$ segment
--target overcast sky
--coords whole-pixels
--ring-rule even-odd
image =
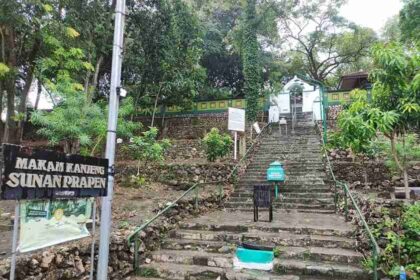
[[[351,21],[363,26],[369,27],[373,29],[379,33],[387,20],[391,17],[399,13],[400,9],[402,8],[402,4],[400,0],[348,0],[348,3],[343,7],[341,11],[341,15]]]

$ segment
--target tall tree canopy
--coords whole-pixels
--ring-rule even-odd
[[[404,0],[404,4],[403,8],[400,12],[400,27],[401,31],[402,39],[407,42],[420,42],[420,0]]]
[[[126,53],[123,72],[123,81],[135,98],[136,106],[148,107],[159,104],[168,105],[176,105],[184,107],[188,107],[198,93],[205,73],[199,63],[202,53],[202,44],[201,33],[197,18],[192,12],[190,7],[180,0],[171,1],[165,0],[149,0],[151,1],[137,2],[133,1],[129,7],[130,11],[130,17],[127,23]]]
[[[247,0],[245,11],[245,21],[244,25],[242,46],[243,60],[243,66],[245,83],[244,88],[247,105],[247,119],[252,122],[256,120],[258,111],[258,99],[261,86],[260,81],[261,79],[260,68],[259,47],[257,39],[257,31],[256,0]]]
[[[278,13],[280,33],[281,39],[280,44],[283,49],[292,49],[302,61],[304,65],[303,71],[315,80],[323,81],[341,67],[359,62],[362,58],[369,54],[369,50],[376,39],[375,34],[371,29],[361,27],[349,22],[343,18],[339,16],[339,10],[345,1],[343,0],[335,0],[293,1],[282,1],[276,8]]]

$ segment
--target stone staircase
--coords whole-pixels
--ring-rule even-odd
[[[297,124],[295,129],[295,133],[280,137],[278,132],[278,128],[274,127],[271,135],[265,138],[260,147],[258,152],[254,157],[245,174],[241,178],[231,200],[226,204],[226,208],[253,211],[252,192],[252,186],[259,184],[267,184],[266,177],[266,171],[270,163],[276,160],[281,161],[284,165],[286,173],[286,182],[280,186],[281,199],[277,200],[274,204],[276,209],[296,209],[303,212],[334,213],[334,197],[329,188],[325,183],[326,177],[323,164],[322,156],[320,152],[321,145],[318,136],[312,126],[312,124],[302,121]]]
[[[281,137],[275,127],[270,135],[265,136],[260,147],[246,171],[240,179],[233,195],[226,203],[226,210],[216,211],[180,224],[179,228],[171,232],[163,242],[160,250],[151,253],[148,257],[152,262],[141,266],[142,274],[159,279],[216,279],[243,280],[247,279],[286,280],[329,280],[338,279],[357,280],[370,279],[368,274],[361,269],[362,255],[354,249],[357,244],[353,237],[354,227],[344,221],[343,217],[334,213],[333,194],[325,183],[326,175],[324,170],[320,148],[320,140],[314,129],[312,124],[300,121],[295,130],[295,134]],[[252,206],[252,188],[254,184],[264,184],[267,166],[274,160],[285,162],[287,181],[279,190],[283,197],[275,202],[274,220],[270,223],[263,220],[268,220],[268,213],[260,210],[260,222],[253,222]],[[268,272],[252,270],[234,270],[232,260],[237,245],[245,241],[278,247],[279,255],[275,260],[273,271]]]

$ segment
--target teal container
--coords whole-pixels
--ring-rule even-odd
[[[236,256],[238,260],[244,263],[257,263],[264,264],[271,263],[274,259],[274,253],[271,251],[255,250],[247,249],[240,247],[236,249]]]
[[[285,173],[284,169],[282,165],[279,161],[275,161],[269,165],[269,167],[267,171],[267,181],[276,183],[275,184],[275,194],[276,200],[278,197],[278,185],[277,183],[286,181],[285,180]]]
[[[283,168],[281,163],[279,161],[275,161],[269,165],[269,167],[267,171],[267,181],[276,182],[281,182],[285,181],[285,172]]]

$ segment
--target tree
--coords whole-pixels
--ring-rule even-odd
[[[131,15],[127,23],[127,50],[123,76],[124,83],[135,97],[136,108],[140,103],[144,107],[152,107],[153,116],[158,105],[175,105],[183,107],[191,106],[193,99],[197,94],[205,75],[204,71],[199,64],[202,51],[202,43],[197,19],[188,6],[181,0],[172,1],[164,0],[150,0],[139,3],[131,3]]]
[[[243,70],[245,83],[244,84],[244,90],[247,104],[246,111],[248,120],[252,123],[256,121],[259,107],[258,106],[258,101],[261,84],[261,80],[259,51],[259,47],[257,39],[256,10],[256,0],[247,0],[245,10],[245,19],[242,44]]]
[[[103,54],[110,54],[111,48],[112,32],[111,9],[109,1],[99,0],[91,1],[87,0],[67,1],[56,0],[42,1],[25,0],[21,1],[11,1],[1,0],[0,5],[0,39],[3,50],[0,61],[14,71],[8,71],[8,75],[2,77],[0,88],[5,89],[7,94],[7,122],[4,141],[15,142],[20,142],[22,137],[24,124],[26,120],[26,113],[28,95],[32,82],[36,77],[41,83],[46,79],[54,80],[54,76],[47,76],[51,73],[45,69],[39,70],[38,63],[44,59],[55,56],[60,44],[63,50],[80,49],[86,56],[86,63],[94,64],[97,68],[91,67],[84,73],[78,73],[83,76],[75,77],[85,88],[85,92],[92,91],[97,87],[101,65],[104,60]],[[0,90],[0,104],[2,104],[4,90]]]
[[[300,55],[305,63],[305,68],[308,75],[312,78],[319,81],[323,81],[341,67],[349,64],[356,63],[361,59],[369,54],[369,50],[376,39],[375,33],[370,28],[363,28],[348,22],[343,18],[339,16],[339,9],[345,1],[330,0],[324,1],[316,0],[318,1],[303,1],[299,3],[295,1],[283,1],[281,5],[277,7],[280,24],[280,34],[282,41],[283,49],[292,49]],[[284,43],[290,43],[285,46]]]
[[[165,151],[170,147],[170,143],[168,139],[164,139],[159,141],[157,139],[158,133],[158,129],[154,127],[150,127],[148,131],[143,132],[143,136],[136,136],[132,138],[132,143],[128,146],[133,155],[136,160],[138,160],[138,164],[137,177],[140,173],[140,165],[142,161],[145,167],[148,163],[155,162],[159,162],[163,160]]]
[[[402,38],[402,40],[409,43],[416,42],[420,42],[420,16],[419,18],[420,10],[420,0],[404,0],[404,5],[401,11],[400,10],[399,20]]]
[[[31,122],[40,128],[37,133],[47,138],[51,145],[64,144],[64,152],[73,154],[80,153],[94,155],[103,146],[107,131],[107,121],[106,106],[101,102],[92,102],[91,94],[85,91],[83,83],[86,72],[94,70],[93,66],[86,60],[86,56],[82,49],[68,46],[69,45],[53,36],[49,32],[45,32],[43,39],[45,49],[49,51],[49,55],[38,59],[36,67],[37,73],[48,91],[52,93],[60,103],[50,112],[34,111],[31,116]],[[118,131],[119,135],[125,137],[131,137],[138,125],[130,121],[124,120],[134,109],[132,99],[128,98],[122,102],[119,114]],[[65,29],[74,37],[78,36],[75,30]]]
[[[210,132],[206,134],[202,141],[206,152],[208,161],[213,162],[219,157],[225,157],[229,152],[233,143],[231,137],[227,134],[221,134],[217,128],[212,128]]]
[[[49,5],[44,5],[40,2],[34,1],[14,1],[0,0],[0,31],[1,51],[0,62],[8,68],[7,74],[3,75],[0,81],[0,104],[3,104],[3,89],[6,93],[7,103],[7,116],[6,125],[3,132],[3,142],[17,143],[20,141],[18,123],[26,109],[26,98],[34,75],[35,63],[40,51],[41,45],[41,26],[47,21],[49,21],[48,16],[50,10]],[[20,104],[18,114],[16,114],[16,109],[15,98],[20,94]]]
[[[232,48],[231,39],[230,37],[234,29],[237,28],[242,12],[240,4],[232,5],[223,4],[217,5],[213,3],[208,3],[200,8],[206,11],[201,12],[200,20],[203,30],[203,55],[201,59],[201,64],[206,70],[207,76],[203,90],[200,94],[200,98],[205,99],[219,98],[237,96],[242,94],[244,81],[242,65],[242,58],[239,50]]]
[[[398,41],[400,41],[401,37],[401,32],[399,18],[397,15],[387,20],[383,28],[382,27],[382,31],[381,38],[387,42]]]
[[[83,86],[79,84],[75,84],[68,78],[61,78],[55,85],[49,84],[50,88],[54,88],[59,94],[61,101],[59,105],[51,112],[36,111],[31,114],[31,122],[35,125],[39,127],[37,133],[47,138],[50,145],[64,144],[64,152],[67,153],[77,154],[81,152],[82,154],[94,156],[103,146],[107,131],[107,117],[106,106],[98,103],[93,103],[88,100],[89,96],[83,92]],[[117,132],[119,136],[128,138],[133,136],[134,131],[139,128],[138,124],[132,122],[124,119],[133,112],[132,97],[123,101],[119,111],[118,128]]]
[[[246,45],[243,44],[244,32],[247,22],[245,14],[246,8],[245,1],[230,0],[226,1],[218,0],[214,1],[204,0],[199,1],[189,1],[196,11],[200,20],[203,31],[204,51],[201,61],[201,65],[206,69],[207,77],[203,90],[200,94],[200,98],[207,99],[234,97],[241,96],[245,94],[244,87],[243,50]],[[276,72],[278,69],[278,60],[274,52],[268,49],[274,42],[277,37],[277,25],[274,10],[272,7],[276,1],[274,0],[256,1],[255,6],[255,14],[254,25],[259,49],[266,51],[261,51],[259,56],[261,80],[267,81],[270,77],[272,71]],[[261,70],[264,69],[264,74]]]
[[[372,139],[376,138],[378,131],[390,140],[390,150],[395,164],[399,170],[403,174],[406,198],[410,198],[407,169],[409,164],[398,150],[398,141],[402,142],[401,150],[405,150],[405,136],[410,129],[418,129],[420,117],[420,75],[418,71],[420,64],[419,53],[417,49],[408,49],[396,43],[386,45],[378,44],[372,50],[374,61],[374,69],[370,78],[374,82],[372,103],[368,103],[366,95],[350,105],[349,109],[340,114],[339,120],[340,134],[346,145],[354,150],[360,152],[365,152]]]

